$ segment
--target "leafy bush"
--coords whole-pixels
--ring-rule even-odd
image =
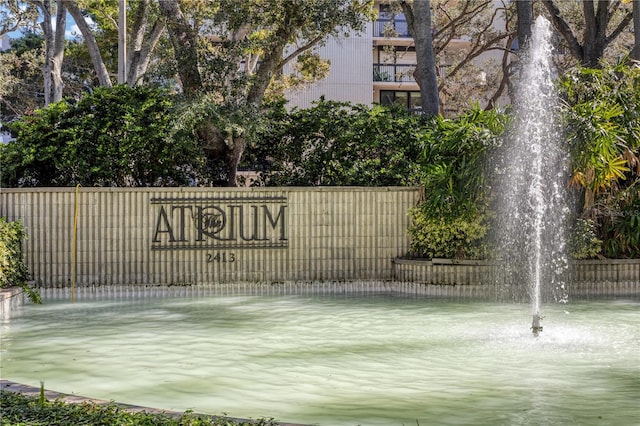
[[[67,99],[50,105],[22,118],[8,126],[17,139],[0,148],[3,186],[74,186],[78,184],[86,186],[166,186],[187,184],[190,180],[199,151],[185,140],[175,144],[166,137],[172,124],[172,102],[164,92],[146,87],[130,87],[122,85],[111,88],[97,88],[77,101]]]
[[[584,201],[580,213],[582,218],[594,221],[598,239],[603,241],[603,254],[608,257],[640,257],[640,89],[640,68],[622,62],[597,69],[581,68],[568,73],[561,82],[562,96],[565,101],[565,115],[567,134],[572,153],[572,176],[571,183]]]
[[[17,221],[9,222],[4,218],[0,218],[0,287],[4,288],[8,287],[21,285],[26,282],[28,275],[26,265],[22,262],[21,243],[25,235],[24,227],[21,222]]]
[[[2,425],[27,425],[37,426],[60,425],[87,425],[104,426],[119,425],[144,426],[274,426],[275,422],[263,419],[256,421],[234,421],[230,419],[185,413],[177,419],[166,414],[154,414],[143,412],[130,412],[118,405],[113,403],[102,405],[94,403],[82,403],[66,404],[60,401],[48,401],[43,398],[5,391],[0,391],[0,417]]]
[[[498,111],[483,111],[477,108],[455,119],[437,118],[424,131],[420,162],[425,190],[425,200],[410,212],[412,223],[408,230],[411,240],[411,256],[432,258],[436,257],[478,259],[485,258],[488,254],[488,245],[485,239],[489,229],[489,213],[490,192],[488,188],[486,165],[488,156],[500,142],[500,138],[506,127],[509,117]]]
[[[259,138],[261,144],[246,154],[250,157],[270,160],[263,171],[260,184],[270,186],[350,186],[354,185],[371,186],[411,185],[419,183],[416,159],[419,154],[418,139],[422,124],[422,118],[399,108],[390,108],[378,105],[371,107],[342,102],[320,100],[310,109],[294,109],[288,113],[275,109],[270,118],[271,126],[266,126]]]
[[[488,227],[484,215],[479,214],[474,216],[464,217],[460,216],[451,218],[439,217],[427,217],[419,206],[409,211],[412,221],[408,231],[411,236],[410,251],[410,257],[427,258],[470,259],[486,259],[488,252],[488,248],[484,239],[487,235]]]
[[[467,113],[453,119],[439,117],[422,133],[422,152],[419,158],[422,171],[426,197],[423,208],[428,217],[455,217],[484,211],[489,204],[488,177],[486,167],[488,157],[501,142],[501,137],[508,123],[508,116],[500,111],[484,111],[476,107]]]
[[[595,258],[602,250],[602,241],[597,237],[596,230],[596,225],[592,220],[578,219],[575,224],[572,230],[569,242],[569,255],[575,259],[588,259]]]
[[[237,162],[243,158],[246,146],[254,144],[258,129],[265,125],[262,111],[254,106],[233,102],[222,102],[218,97],[211,94],[204,94],[196,99],[192,99],[179,103],[176,108],[173,126],[169,135],[170,139],[176,143],[189,145],[194,142],[200,146],[204,155],[198,163],[200,171],[196,184],[203,185],[227,186],[230,182],[232,169],[239,169]]]
[[[611,204],[611,208],[606,215],[605,211],[598,216],[601,224],[601,231],[604,241],[604,255],[611,258],[621,258],[625,257],[636,258],[640,258],[640,187],[640,179],[635,187],[629,188],[622,193],[617,202]]]
[[[40,297],[36,292],[27,286],[28,270],[22,259],[22,255],[21,246],[23,238],[26,236],[23,224],[19,221],[8,222],[5,218],[0,218],[0,288],[7,288],[15,286],[23,288],[31,300],[36,303],[40,303]]]

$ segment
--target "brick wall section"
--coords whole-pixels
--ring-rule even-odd
[[[422,196],[419,188],[332,188],[79,188],[77,198],[75,188],[0,189],[0,215],[12,220],[22,219],[28,235],[22,249],[33,280],[39,286],[69,286],[72,280],[73,271],[74,211],[78,205],[75,266],[77,285],[149,284],[377,279],[393,279],[392,259],[404,255],[408,248],[408,211]]]

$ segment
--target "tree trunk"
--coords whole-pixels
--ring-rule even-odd
[[[45,64],[43,69],[44,87],[44,95],[45,105],[55,102],[60,101],[62,97],[64,84],[62,78],[62,64],[64,56],[65,31],[66,23],[66,11],[61,0],[56,0],[56,30],[53,29],[51,12],[52,8],[52,0],[45,0],[40,2],[35,3],[42,12],[43,20],[41,24],[45,40]]]
[[[402,8],[407,20],[407,25],[415,43],[416,55],[416,68],[414,76],[420,88],[421,100],[423,114],[427,116],[435,116],[439,114],[439,100],[437,74],[433,45],[430,4],[430,0],[416,1],[410,4],[406,1],[401,1]]]
[[[229,187],[233,187],[237,186],[237,171],[240,161],[245,149],[246,145],[246,140],[241,137],[234,139],[232,147],[227,147],[225,154],[225,163],[227,171],[227,180],[226,185]]]
[[[619,35],[624,31],[631,21],[633,14],[628,12],[612,31],[607,36],[607,31],[612,15],[617,8],[610,9],[613,3],[620,7],[618,3],[614,3],[610,0],[583,0],[584,23],[583,44],[580,43],[565,20],[560,16],[560,12],[553,0],[542,0],[550,15],[554,26],[567,43],[573,56],[580,61],[582,66],[594,68],[599,66],[599,62],[602,57],[607,46]]]
[[[176,0],[159,0],[159,6],[161,13],[165,19],[168,32],[174,49],[175,59],[179,65],[178,70],[184,94],[190,99],[195,99],[202,91],[202,82],[198,67],[197,44],[197,34],[191,27],[182,13]],[[245,138],[235,138],[231,135],[223,135],[221,130],[210,123],[202,125],[196,132],[201,146],[208,158],[224,160],[226,175],[226,186],[236,186],[236,179],[237,167],[245,147]]]
[[[285,46],[283,42],[279,49],[275,49],[267,55],[261,60],[260,65],[254,77],[254,81],[249,90],[247,97],[248,104],[257,106],[261,103],[267,88],[270,83],[273,76],[283,59],[282,52]]]
[[[72,0],[62,0],[66,7],[78,26],[83,37],[86,45],[95,71],[100,85],[104,87],[112,87],[112,83],[107,69],[102,59],[98,45],[94,36],[77,4]]]
[[[598,0],[598,10],[596,13],[596,1],[592,0],[583,0],[583,7],[585,22],[583,45],[583,57],[581,60],[581,65],[591,68],[597,67],[599,61],[603,54],[604,50],[602,32],[602,25],[607,25],[600,21],[601,17],[601,10],[608,7],[608,0],[602,1]],[[604,30],[606,31],[606,26]]]
[[[127,50],[128,56],[127,62],[129,66],[127,77],[127,84],[131,87],[142,84],[144,75],[146,72],[151,59],[151,55],[160,39],[165,27],[163,22],[159,19],[155,21],[147,37],[145,38],[146,32],[149,25],[149,14],[150,0],[140,0],[134,3],[137,7],[135,14],[135,21],[133,26],[132,35],[131,47]]]
[[[65,8],[62,0],[56,0],[57,8],[56,25],[55,38],[52,61],[52,101],[55,102],[62,101],[64,84],[62,78],[62,68],[64,56],[66,23],[66,8]]]
[[[630,56],[632,60],[640,61],[640,0],[633,0],[633,17],[634,39],[634,46],[631,52]]]
[[[533,8],[531,0],[520,0],[515,2],[516,3],[517,21],[517,31],[518,45],[520,50],[525,48],[531,36],[533,21]]]
[[[136,85],[142,84],[144,75],[146,74],[151,59],[151,55],[161,36],[164,31],[164,24],[158,21],[154,25],[147,39],[141,43],[135,42],[134,49],[130,49],[132,54],[128,63],[130,64],[127,79],[127,84],[132,87]]]
[[[172,45],[174,49],[175,59],[178,64],[178,73],[181,81],[183,93],[188,97],[192,99],[196,97],[202,88],[202,82],[198,67],[197,42],[197,34],[182,13],[177,0],[160,0],[158,4],[160,12],[166,21],[166,25]]]
[[[52,88],[53,86],[52,71],[54,51],[54,38],[53,29],[51,21],[51,0],[44,0],[37,5],[42,9],[43,20],[40,24],[44,34],[45,42],[45,56],[43,72],[44,86],[44,100],[45,106],[50,104],[52,101]]]

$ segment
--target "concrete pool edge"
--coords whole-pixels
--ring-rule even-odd
[[[291,295],[381,293],[401,294],[411,296],[446,297],[480,299],[503,292],[511,287],[494,283],[474,284],[421,282],[414,279],[398,280],[371,280],[298,281],[217,283],[204,284],[188,283],[177,285],[166,284],[102,285],[78,286],[73,293],[81,297],[89,295],[93,298],[99,294],[123,297],[128,297],[135,292],[160,292],[163,296],[206,295],[220,295],[229,296],[249,294]],[[567,291],[570,297],[640,297],[640,280],[636,278],[631,280],[615,281],[604,280],[571,282],[567,285]],[[0,288],[0,319],[8,319],[13,309],[21,306],[26,300],[24,291],[21,287]],[[47,287],[31,286],[44,297],[71,297],[72,290],[70,286]]]
[[[19,287],[10,287],[8,288],[0,288],[0,320],[7,319],[11,312],[12,308],[20,306],[24,302],[23,297],[21,297],[24,293],[23,289]]]
[[[162,414],[176,419],[186,413],[183,412],[160,409],[112,401],[108,401],[79,395],[62,393],[55,391],[45,389],[44,394],[45,398],[50,401],[60,401],[66,404],[79,404],[86,403],[100,405],[114,404],[132,413]],[[36,397],[40,395],[40,388],[19,383],[4,379],[0,379],[0,390]],[[239,423],[258,423],[259,419],[248,419],[198,413],[193,413],[194,415],[203,416],[226,421],[231,421]],[[310,426],[302,424],[275,421],[275,424],[282,426]]]

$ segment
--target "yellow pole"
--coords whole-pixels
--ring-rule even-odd
[[[79,190],[80,184],[77,184],[75,191],[75,197],[74,220],[73,226],[72,257],[72,282],[71,297],[72,303],[75,302],[75,291],[77,275],[77,224],[78,212]]]

